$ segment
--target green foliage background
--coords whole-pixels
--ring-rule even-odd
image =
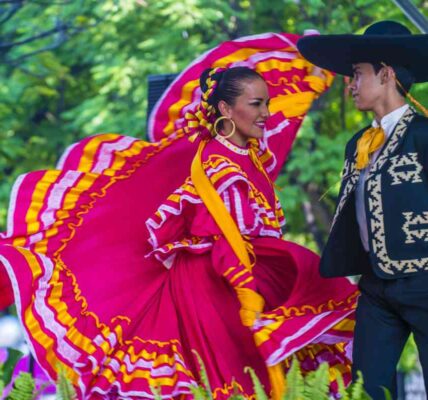
[[[403,22],[417,33],[399,9],[391,0],[241,0],[39,0],[9,0],[0,2],[0,226],[3,231],[6,223],[6,211],[12,183],[18,175],[29,170],[50,168],[67,145],[85,136],[101,132],[116,132],[141,137],[145,137],[147,94],[147,75],[178,72],[204,51],[223,41],[245,35],[269,31],[302,33],[305,29],[314,28],[323,33],[340,33],[359,32],[375,20],[388,18]],[[299,135],[299,139],[279,181],[282,189],[279,193],[288,221],[287,237],[318,250],[322,247],[331,219],[338,190],[344,145],[352,133],[368,121],[370,117],[354,111],[352,104],[345,96],[343,79],[338,78],[329,93],[316,104]],[[419,85],[413,92],[423,103],[428,104],[427,86]],[[426,15],[428,7],[427,0],[413,0],[414,4]],[[330,189],[321,202],[319,196]]]

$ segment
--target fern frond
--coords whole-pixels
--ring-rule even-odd
[[[35,392],[33,397],[34,399],[38,399],[38,398],[43,392],[47,387],[52,386],[52,382],[46,382],[39,386],[38,390]]]
[[[151,391],[154,396],[154,400],[162,400],[161,391],[162,390],[158,387],[156,387],[150,386]]]
[[[194,350],[191,351],[196,355],[199,365],[200,369],[199,369],[201,380],[201,382],[205,389],[206,393],[206,398],[210,400],[213,400],[212,396],[212,392],[207,373],[205,366],[202,359],[198,353]]]
[[[56,395],[58,400],[75,400],[77,399],[77,395],[74,388],[72,384],[67,377],[66,373],[63,368],[59,368],[58,372],[58,376],[56,384]]]
[[[325,400],[329,400],[329,390],[330,392],[329,383],[329,367],[327,363],[322,363],[317,370],[311,372],[306,376],[305,380],[305,385],[304,392],[305,398],[310,399]]]
[[[246,400],[246,396],[245,398],[242,394],[233,394],[227,399],[230,400]]]
[[[390,391],[386,388],[382,386],[383,387],[381,387],[383,391],[385,396],[385,400],[392,400],[392,397]]]
[[[21,372],[15,380],[13,384],[13,387],[8,397],[9,400],[32,400],[34,397],[34,393],[35,383],[33,378],[30,373]]]
[[[345,387],[342,375],[341,374],[337,374],[336,380],[338,385],[338,394],[340,395],[340,399],[343,400],[350,400],[350,397]]]
[[[194,400],[207,400],[208,398],[206,389],[200,386],[191,386],[190,389],[193,395]]]
[[[246,400],[246,397],[242,394],[238,385],[235,379],[236,378],[232,378],[232,383],[231,381],[233,392],[233,394],[227,399],[230,400]]]
[[[371,400],[371,398],[367,393],[364,388],[364,382],[363,377],[361,371],[357,371],[357,380],[350,385],[347,390],[350,394],[351,396],[351,400]]]
[[[260,381],[255,372],[252,368],[248,367],[247,366],[244,370],[245,372],[250,374],[253,383],[254,393],[257,399],[258,400],[268,400],[268,396],[267,396],[263,386]]]
[[[287,389],[285,394],[283,398],[285,400],[302,400],[304,393],[304,380],[300,368],[299,361],[294,357],[290,368],[288,372],[286,377],[287,385]]]

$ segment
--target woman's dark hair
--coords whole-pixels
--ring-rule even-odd
[[[413,76],[406,68],[401,66],[391,65],[391,66],[395,73],[397,79],[400,83],[402,85],[403,89],[396,83],[396,87],[398,92],[405,98],[407,93],[410,90],[415,80]],[[381,63],[372,63],[374,70],[376,74],[380,71],[383,66]]]
[[[211,79],[217,82],[217,84],[213,92],[208,99],[208,103],[214,107],[216,117],[220,116],[220,113],[218,109],[218,103],[222,100],[232,106],[235,104],[236,100],[243,92],[243,87],[242,85],[243,81],[251,81],[255,79],[263,79],[262,76],[255,71],[247,67],[233,67],[211,75]],[[206,92],[208,89],[207,80],[212,69],[207,69],[202,74],[200,78],[200,85],[202,92]]]

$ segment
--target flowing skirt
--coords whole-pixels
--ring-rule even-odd
[[[254,368],[266,389],[270,390],[266,367],[282,363],[287,367],[290,355],[297,354],[304,371],[314,370],[320,362],[328,361],[333,385],[338,373],[348,381],[350,361],[347,348],[352,341],[353,317],[358,291],[345,279],[322,279],[318,273],[318,256],[303,247],[279,239],[257,238],[252,241],[257,260],[253,270],[258,289],[266,301],[265,310],[252,330],[242,325],[239,316],[239,303],[234,291],[222,276],[215,273],[209,251],[192,252],[184,250],[178,253],[169,270],[154,258],[147,257],[151,250],[145,222],[167,196],[182,183],[188,174],[191,156],[197,146],[180,137],[169,138],[155,144],[116,135],[103,135],[86,139],[72,148],[61,161],[58,170],[33,172],[19,178],[14,188],[7,232],[0,241],[0,259],[12,282],[17,308],[33,353],[44,370],[54,379],[59,369],[64,370],[78,391],[79,398],[154,398],[153,388],[159,388],[162,398],[193,398],[190,387],[200,380],[200,369],[194,349],[200,356],[206,367],[214,399],[224,399],[237,392],[251,399],[254,395],[250,377],[243,371],[246,366]]]

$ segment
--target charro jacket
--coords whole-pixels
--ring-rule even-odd
[[[360,131],[349,141],[346,147],[344,171],[335,214],[329,238],[321,258],[320,271],[322,276],[329,277],[365,274],[371,267],[380,278],[398,278],[420,273],[428,272],[428,119],[417,114],[414,109],[409,108],[397,124],[368,173],[364,192],[369,242],[369,253],[365,251],[361,243],[355,208],[355,191],[359,179],[360,171],[355,168],[356,146],[358,140],[367,128]]]

